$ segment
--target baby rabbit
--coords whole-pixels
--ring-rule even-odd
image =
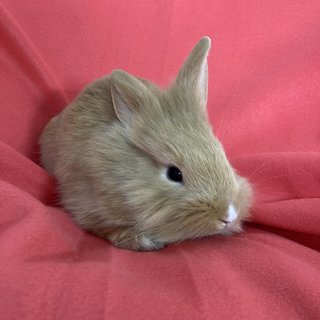
[[[221,145],[212,133],[206,110],[207,90],[207,57],[210,47],[210,38],[204,37],[197,44],[183,65],[174,82],[169,88],[163,90],[148,81],[133,76],[121,70],[114,71],[110,75],[97,80],[84,89],[72,103],[48,123],[40,139],[42,164],[46,170],[56,178],[58,182],[62,205],[71,213],[74,219],[82,228],[111,241],[117,247],[138,251],[157,250],[169,243],[218,234],[228,234],[241,231],[241,223],[247,217],[251,196],[251,189],[249,183],[235,172],[228,161]]]

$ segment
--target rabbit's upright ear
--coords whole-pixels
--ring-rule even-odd
[[[147,103],[148,97],[148,91],[146,87],[143,83],[133,76],[121,70],[114,70],[111,75],[111,93],[115,112],[118,118],[122,123],[126,125],[130,125],[134,113],[138,112],[140,107]]]
[[[186,93],[190,93],[194,95],[198,98],[200,105],[204,108],[206,107],[208,86],[208,73],[207,58],[211,45],[211,41],[209,37],[203,37],[197,44],[191,52],[181,68],[177,76],[174,86]]]

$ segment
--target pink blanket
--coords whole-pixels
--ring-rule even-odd
[[[320,54],[320,2],[311,0],[231,1],[169,1],[129,1],[105,0],[27,1],[3,0],[0,9],[0,258],[0,319],[93,319],[182,319],[320,319]],[[233,165],[255,185],[256,200],[251,223],[246,226],[246,233],[228,238],[214,237],[172,245],[159,252],[135,253],[115,248],[106,241],[84,232],[72,223],[67,213],[57,206],[56,187],[53,180],[39,165],[38,137],[48,120],[65,107],[84,85],[117,67],[165,85],[174,75],[192,47],[204,34],[212,37],[212,49],[209,59],[209,111],[215,132],[220,138]]]

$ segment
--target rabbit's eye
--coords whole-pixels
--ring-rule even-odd
[[[177,182],[181,182],[183,181],[183,177],[181,172],[180,169],[174,166],[171,166],[167,168],[167,178],[172,181]]]

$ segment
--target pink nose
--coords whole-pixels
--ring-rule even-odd
[[[220,219],[221,222],[222,220],[222,222],[227,224],[232,222],[236,220],[238,216],[238,214],[233,205],[229,205],[227,213],[227,218],[225,219]]]
[[[232,222],[237,219],[238,215],[237,211],[236,210],[232,204],[230,204],[228,208],[228,215],[226,220],[229,222]]]

